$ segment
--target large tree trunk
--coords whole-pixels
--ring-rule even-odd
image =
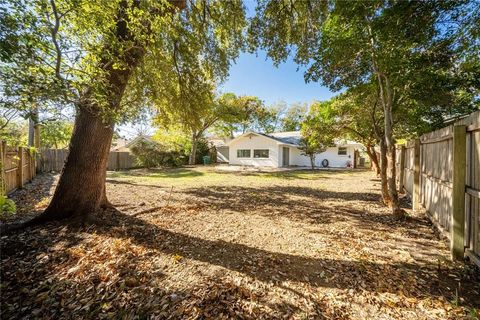
[[[32,222],[34,223],[67,218],[75,216],[80,217],[95,213],[103,206],[110,206],[106,196],[106,189],[105,185],[107,164],[113,132],[113,122],[106,120],[102,115],[102,111],[117,111],[130,77],[144,55],[144,50],[140,47],[136,47],[124,52],[117,52],[106,44],[106,48],[124,61],[125,68],[114,68],[109,61],[101,61],[105,74],[107,97],[108,105],[98,106],[91,97],[93,90],[87,89],[83,91],[78,102],[74,130],[70,143],[68,156],[58,184],[52,199],[46,210]],[[126,10],[131,9],[127,0],[120,3],[115,32],[117,38],[121,41],[134,41],[135,37],[128,28],[128,23],[126,17]],[[134,2],[133,6],[138,6],[139,2]]]
[[[387,150],[385,142],[386,141],[382,138],[380,141],[380,171],[381,185],[381,189],[382,199],[385,205],[390,206],[391,204],[391,199],[389,194],[388,185],[387,170],[388,166],[387,155]]]
[[[384,88],[386,96],[385,97],[384,115],[385,129],[385,140],[387,149],[388,167],[388,184],[389,194],[391,201],[392,214],[396,215],[403,215],[403,212],[400,208],[399,200],[397,190],[396,182],[395,149],[395,142],[393,136],[393,95],[392,90],[388,76],[383,76],[385,80],[385,88]],[[383,86],[381,90],[383,91]]]
[[[377,177],[380,177],[380,167],[378,157],[376,152],[373,146],[369,145],[366,146],[366,151],[369,157],[372,164],[373,168],[376,173]]]
[[[53,197],[49,205],[39,219],[44,221],[60,219],[73,216],[85,216],[95,212],[102,206],[108,205],[105,189],[106,170],[110,147],[113,134],[113,125],[106,125],[100,117],[91,113],[81,106],[79,108],[71,141],[69,153],[58,184]]]
[[[196,162],[196,155],[197,151],[198,139],[196,134],[193,134],[192,137],[192,142],[191,140],[192,148],[189,157],[189,165],[194,165]]]

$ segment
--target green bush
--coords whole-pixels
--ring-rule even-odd
[[[188,161],[188,156],[184,153],[180,151],[176,151],[166,150],[166,148],[159,143],[142,140],[130,149],[135,157],[136,157],[137,165],[148,168],[158,167],[165,166],[178,166],[186,164]]]
[[[203,157],[209,155],[210,155],[210,151],[209,147],[208,142],[206,139],[202,138],[200,139],[199,139],[197,143],[197,147],[195,163],[198,164],[202,164],[203,162]]]
[[[14,201],[13,201],[9,199],[4,196],[0,196],[0,216],[11,215],[16,213],[16,207]]]

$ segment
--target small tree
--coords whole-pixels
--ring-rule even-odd
[[[308,110],[308,105],[305,103],[299,104],[301,103],[295,103],[290,105],[282,119],[282,131],[297,131],[301,129],[301,125],[307,114]]]
[[[316,102],[311,107],[310,112],[301,126],[301,133],[302,137],[300,141],[300,149],[303,155],[309,156],[312,169],[313,171],[315,167],[315,158],[316,154],[326,151],[327,148],[334,145],[334,140],[338,131],[333,121],[328,115],[331,108],[331,102]]]

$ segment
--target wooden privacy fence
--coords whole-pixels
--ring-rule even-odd
[[[60,172],[63,168],[66,159],[68,154],[68,149],[46,149],[41,151],[40,162],[40,171],[45,172]],[[137,167],[136,160],[134,156],[131,153],[127,152],[111,151],[109,155],[107,170],[118,170],[129,169]]]
[[[0,144],[1,168],[1,183],[0,192],[6,194],[7,194],[19,188],[23,187],[24,184],[32,180],[36,174],[36,157],[34,152],[27,148],[19,147],[8,147],[3,140]]]
[[[424,208],[432,221],[450,239],[452,258],[460,259],[467,255],[480,267],[480,110],[464,118],[447,127],[428,133],[397,148],[397,181],[400,190],[404,190],[412,196],[413,210]]]

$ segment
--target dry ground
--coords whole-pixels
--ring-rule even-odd
[[[315,172],[301,171],[270,173],[216,171],[212,168],[182,168],[184,169],[109,173],[107,194],[117,209],[100,213],[97,224],[73,225],[54,223],[1,237],[1,318],[92,319],[358,319],[474,319],[478,317],[480,302],[480,271],[471,265],[449,262],[446,242],[440,240],[429,222],[420,215],[397,221],[379,202],[379,183],[368,171]],[[56,177],[44,175],[15,195],[21,217],[42,209],[48,202]]]

